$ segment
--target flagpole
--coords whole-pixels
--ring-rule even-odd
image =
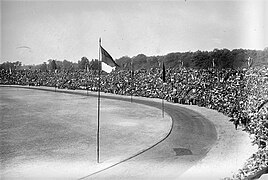
[[[131,104],[133,100],[132,98],[133,92],[133,78],[134,74],[133,69],[133,60],[131,60]]]
[[[132,86],[131,89],[131,104],[133,102],[132,93]]]
[[[165,78],[166,80],[165,75],[165,68],[164,63],[163,61],[163,65],[162,69],[163,67],[162,72],[163,70],[162,75],[162,116],[164,119],[164,88]]]
[[[162,83],[162,116],[164,119],[164,90],[163,92],[164,87],[164,83]]]
[[[100,56],[101,56],[100,54],[101,38],[99,40],[99,64],[98,79],[98,107],[97,122],[97,163],[100,163],[100,79],[101,63]]]

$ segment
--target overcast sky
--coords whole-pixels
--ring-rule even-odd
[[[115,59],[126,55],[130,57],[140,54],[151,55],[163,55],[173,52],[180,52],[202,50],[212,50],[215,48],[227,48],[231,50],[236,48],[257,49],[263,49],[268,46],[267,28],[268,6],[268,1],[258,1],[254,0],[248,1],[237,0],[219,1],[204,1],[183,0],[179,1],[103,1],[16,1],[1,1],[1,63],[5,61],[14,61],[18,60],[25,64],[39,64],[49,59],[66,60],[77,62],[85,55],[89,60],[98,58],[98,38],[102,37],[102,45]]]

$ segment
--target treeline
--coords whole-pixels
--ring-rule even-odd
[[[92,59],[90,62],[86,57],[82,57],[77,63],[66,60],[61,61],[57,60],[50,59],[46,62],[41,63],[43,64],[33,65],[22,65],[22,63],[18,61],[14,62],[8,62],[8,61],[1,64],[0,65],[0,69],[4,69],[8,71],[28,69],[26,70],[38,70],[42,72],[59,70],[62,71],[66,71],[85,70],[97,70],[98,68],[98,60],[96,59]]]
[[[248,67],[249,63],[252,66],[259,66],[268,65],[268,47],[263,50],[256,50],[236,49],[232,50],[224,49],[215,49],[212,51],[181,52],[171,53],[161,56],[147,56],[143,54],[140,54],[131,58],[127,56],[124,56],[120,58],[115,60],[120,66],[118,69],[123,69],[125,70],[133,68],[134,70],[141,69],[147,69],[153,67],[161,67],[161,65],[164,61],[166,67],[172,67],[174,68],[184,66],[182,67],[201,68],[208,68],[212,67],[220,69],[225,68],[234,68],[232,69]],[[61,61],[50,59],[42,64],[36,65],[26,65],[22,66],[21,62],[18,61],[14,62],[5,62],[0,64],[0,68],[3,69],[12,71],[13,70],[25,69],[45,71],[56,70],[70,71],[79,70],[97,70],[99,66],[98,65],[98,60],[93,58],[90,62],[87,57],[83,57],[77,62],[73,62],[66,60]]]
[[[131,69],[131,63],[132,61],[134,69],[138,69],[142,68],[146,69],[152,67],[160,67],[163,61],[166,67],[172,67],[176,68],[181,66],[195,68],[208,68],[213,67],[213,61],[214,63],[214,67],[219,69],[228,68],[232,68],[234,69],[239,68],[248,67],[248,61],[250,57],[250,66],[259,66],[268,65],[268,47],[263,50],[256,50],[236,49],[232,50],[224,49],[215,49],[212,51],[207,51],[185,52],[180,52],[172,53],[162,56],[150,56],[148,57],[143,54],[140,54],[131,58],[126,56],[116,60],[120,67],[124,69]]]

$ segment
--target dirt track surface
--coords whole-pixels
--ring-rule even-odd
[[[173,118],[173,127],[170,135],[165,140],[149,150],[140,155],[107,170],[85,178],[86,179],[176,179],[187,170],[194,165],[205,156],[217,139],[217,134],[214,125],[200,114],[188,109],[167,103],[165,106],[165,111]],[[134,99],[134,103],[139,103],[161,108],[161,102],[156,102],[137,99]]]

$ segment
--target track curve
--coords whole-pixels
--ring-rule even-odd
[[[172,117],[173,125],[170,135],[162,142],[142,154],[103,172],[95,174],[84,179],[157,179],[176,179],[205,156],[206,154],[217,140],[217,135],[215,127],[212,122],[211,122],[201,115],[191,110],[168,103],[165,103],[165,111]],[[151,100],[134,99],[134,102],[151,106],[161,109],[161,102],[149,101]],[[122,100],[119,96],[117,100]]]
[[[173,123],[171,132],[167,138],[141,154],[132,158],[117,164],[111,168],[87,176],[80,179],[176,179],[203,158],[204,158],[217,139],[217,133],[215,127],[212,122],[208,120],[200,114],[194,111],[169,103],[165,103],[165,112],[171,116]],[[134,97],[132,102],[155,107],[161,110],[162,106],[161,101],[157,101],[144,98],[138,98]],[[108,95],[103,93],[101,98],[105,98],[124,101],[129,101],[129,98],[125,96]],[[58,92],[85,95],[86,91],[75,91],[57,90]],[[53,88],[34,87],[29,89],[36,89],[48,91],[53,91]],[[97,93],[89,93],[90,96],[97,96]],[[26,86],[21,88],[27,88]]]

